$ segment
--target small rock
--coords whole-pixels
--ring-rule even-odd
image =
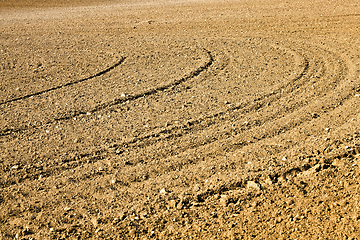
[[[184,204],[181,202],[179,202],[176,207],[179,211],[180,210],[184,207]]]
[[[338,159],[335,159],[332,163],[333,167],[334,166],[340,167],[344,165],[343,163],[344,162]]]
[[[64,211],[70,211],[72,209],[70,207],[66,207],[65,206]]]
[[[270,185],[272,185],[272,181],[270,177],[268,177],[265,181],[264,180],[265,184],[269,186]]]
[[[259,191],[260,189],[260,185],[253,181],[248,181],[247,184],[247,189],[250,190],[252,189],[253,190]]]
[[[168,204],[168,208],[175,208],[176,206],[176,201],[174,200],[170,200]]]
[[[278,177],[278,181],[282,182],[287,181],[286,173],[283,173]]]
[[[91,222],[94,226],[96,228],[98,224],[98,219],[97,218],[93,218],[92,217]]]
[[[287,205],[291,205],[294,204],[294,200],[292,199],[291,199],[287,201],[286,202]]]
[[[277,217],[275,220],[276,223],[280,223],[282,220],[282,218],[281,217]]]
[[[121,154],[123,151],[120,149],[116,149],[115,153],[116,151],[116,154]]]
[[[321,166],[322,165],[318,164],[314,166],[314,170],[317,172],[319,172],[321,170]]]
[[[196,185],[197,186],[194,186],[193,190],[194,192],[198,192],[200,189],[200,187]]]
[[[129,236],[131,237],[135,237],[136,233],[136,230],[135,229],[131,229],[129,232]]]
[[[229,201],[229,196],[227,195],[221,195],[220,202],[221,206],[226,207],[228,205]]]
[[[163,195],[167,193],[165,188],[163,188],[160,190],[160,194],[164,194]]]
[[[354,218],[352,219],[356,221],[360,220],[360,215],[356,213],[354,214],[353,214],[352,218]]]

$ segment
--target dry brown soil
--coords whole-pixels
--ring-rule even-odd
[[[230,0],[196,1],[154,0],[118,1],[114,0],[48,1],[25,1],[1,0],[0,8],[0,239],[359,239],[360,228],[360,5],[357,0]]]

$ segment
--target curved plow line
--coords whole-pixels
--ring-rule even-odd
[[[30,94],[20,97],[8,100],[0,103],[0,106],[6,104],[22,100],[43,94],[53,91],[76,84],[98,77],[104,74],[109,72],[118,66],[123,63],[126,58],[127,57],[122,57],[119,61],[110,67],[89,77],[72,82],[67,83],[63,85],[61,85],[51,88],[45,90]]]
[[[210,67],[214,60],[209,51],[205,49],[203,50],[208,54],[209,58],[206,63],[195,70],[193,70],[190,74],[186,75],[180,79],[172,81],[172,82],[147,90],[143,92],[132,95],[119,99],[114,99],[113,101],[101,104],[86,112],[80,111],[76,111],[73,114],[54,119],[54,120],[42,124],[38,126],[28,126],[23,128],[15,129],[6,129],[0,132],[0,137],[9,135],[13,133],[18,133],[27,130],[31,128],[38,128],[42,126],[65,120],[68,120],[72,118],[77,117],[81,115],[85,115],[85,117],[87,113],[93,113],[105,109],[105,108],[120,104],[127,101],[133,101],[145,96],[153,95],[154,94],[165,90],[178,85],[188,80],[197,76],[202,72]],[[125,57],[119,62],[110,68],[103,71],[91,77],[57,87],[33,94],[29,95],[17,99],[9,100],[11,102],[28,98],[55,90],[87,80],[101,75],[111,70],[125,61]]]

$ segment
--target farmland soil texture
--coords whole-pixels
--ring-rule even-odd
[[[2,0],[0,4],[0,239],[360,239],[360,5],[357,0],[211,0],[135,0],[27,1]]]

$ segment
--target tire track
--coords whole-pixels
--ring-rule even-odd
[[[16,98],[11,99],[6,101],[0,102],[0,106],[3,105],[14,102],[27,99],[33,97],[43,94],[53,91],[54,91],[83,82],[98,77],[107,73],[114,69],[124,62],[126,58],[125,57],[121,57],[121,59],[117,62],[108,68],[93,75],[89,76],[89,77],[78,80],[57,86],[45,90],[30,94]]]
[[[198,193],[194,198],[193,202],[186,201],[187,204],[198,204],[195,202],[204,202],[207,198],[220,195],[228,199],[225,204],[236,203],[244,190],[251,191],[261,190],[262,186],[266,188],[269,184],[273,184],[282,181],[293,181],[293,178],[311,173],[315,173],[330,168],[336,168],[337,160],[345,158],[359,156],[360,151],[359,144],[359,135],[355,132],[354,137],[334,141],[323,148],[322,153],[318,150],[303,156],[299,156],[297,161],[294,160],[290,161],[295,163],[293,167],[282,167],[276,171],[262,170],[258,173],[254,172],[251,177],[243,178],[234,181],[224,180],[226,183],[218,185],[214,188],[207,189],[205,192]],[[354,94],[355,90],[359,85],[358,81],[357,83],[351,86],[347,86],[342,90],[336,90],[342,94],[341,102],[337,102],[337,106],[330,108],[330,113],[328,110],[328,114],[335,113],[336,107],[346,104],[351,105],[350,101]],[[348,71],[347,76],[352,77],[347,81],[353,83],[355,75],[355,69],[348,65],[350,69]],[[337,145],[342,142],[346,143],[350,140],[355,142],[340,149]],[[228,179],[237,179],[237,174],[234,175],[226,178]],[[255,141],[240,147],[243,148],[246,146],[255,144]],[[286,134],[290,129],[286,129],[280,134]],[[282,152],[272,152],[271,157]],[[296,148],[296,145],[286,147],[289,149]],[[236,197],[233,193],[234,191],[241,194]],[[332,147],[334,146],[334,153],[329,151]],[[184,200],[178,199],[177,202],[181,202]],[[303,121],[300,126],[308,121]],[[269,137],[264,136],[264,139],[268,139]],[[351,62],[348,58],[347,63]],[[314,148],[320,149],[320,146]],[[323,118],[320,114],[319,118]]]
[[[60,162],[46,171],[41,173],[42,176],[47,176],[49,173],[58,174],[63,171],[79,166],[89,161],[94,162],[104,159],[107,155],[112,153],[110,149],[115,148],[118,154],[127,151],[137,151],[140,149],[146,149],[160,141],[164,142],[170,139],[169,144],[174,141],[173,139],[180,138],[189,134],[194,135],[214,125],[224,125],[225,121],[229,121],[231,117],[221,120],[220,118],[225,116],[237,110],[242,110],[235,115],[247,114],[247,112],[262,111],[269,103],[272,104],[280,99],[283,92],[280,88],[278,92],[263,96],[252,104],[244,103],[243,105],[233,107],[224,112],[212,114],[203,118],[188,121],[185,125],[175,126],[171,126],[166,129],[161,130],[139,137],[127,142],[113,144],[109,149],[102,149],[92,153],[80,154],[71,159],[67,159],[66,162],[69,167],[63,167],[64,162]],[[255,137],[252,141],[232,144],[231,142],[239,142],[233,138],[218,138],[205,142],[205,145],[211,145],[215,142],[221,142],[225,141],[228,148],[234,150],[245,147],[250,144],[253,144],[265,137],[272,137],[285,131],[289,131],[291,128],[281,126],[260,137]],[[283,87],[284,88],[291,86],[286,92],[291,92],[300,86],[293,83],[305,77],[309,78],[314,74],[319,74],[311,70],[315,68],[310,66],[308,60],[304,59],[305,64],[302,73],[296,78]],[[268,117],[261,120],[254,120],[254,123],[250,123],[243,129],[234,133],[237,135],[250,131],[254,128],[256,129],[270,121],[271,122],[277,119],[273,114]],[[204,145],[204,143],[200,143],[192,146],[184,146],[176,152],[168,153],[164,156],[170,157],[192,149],[196,149]],[[301,124],[312,119],[312,117],[307,117],[297,124]],[[206,120],[219,119],[210,125]],[[179,84],[185,81],[186,77],[177,82]],[[30,178],[35,179],[41,174],[37,174]],[[173,168],[168,166],[163,168],[164,170]],[[136,167],[136,163],[132,163],[132,167]],[[149,91],[148,94],[156,93],[153,91]],[[137,97],[140,98],[143,94],[138,94]],[[126,100],[133,99],[133,95]],[[295,112],[296,109],[287,113]],[[212,64],[208,63],[207,68]],[[307,83],[304,79],[303,84]],[[164,89],[162,86],[158,89]],[[160,155],[155,158],[162,157]],[[272,99],[266,99],[270,97]]]
[[[261,111],[269,105],[274,103],[282,98],[283,91],[280,88],[277,92],[266,95],[257,99],[253,104],[245,103],[239,106],[231,107],[227,111],[211,114],[203,118],[190,120],[185,124],[170,127],[150,133],[146,133],[145,135],[126,142],[116,143],[108,148],[98,150],[94,152],[86,153],[80,153],[76,156],[64,159],[64,161],[58,162],[53,166],[48,166],[46,171],[39,172],[34,175],[25,174],[24,171],[19,171],[19,175],[25,175],[25,178],[20,178],[13,176],[18,179],[16,181],[9,179],[4,183],[3,187],[10,186],[18,181],[31,180],[36,180],[39,176],[46,177],[59,174],[64,171],[70,170],[88,163],[92,164],[105,159],[108,154],[113,154],[115,147],[117,154],[121,155],[125,152],[129,152],[141,150],[147,151],[146,149],[160,142],[168,141],[169,145],[174,144],[176,145],[177,139],[184,139],[187,135],[191,136],[196,135],[201,132],[214,126],[222,126],[231,119],[234,122],[233,116],[225,117],[237,110],[236,115],[242,115],[250,112]],[[266,118],[256,119],[252,122],[248,123],[246,127],[235,132],[235,136],[241,137],[217,137],[207,141],[191,146],[185,145],[177,151],[165,154],[153,155],[154,158],[170,157],[197,149],[207,148],[207,146],[218,145],[226,145],[226,148],[234,151],[256,143],[262,139],[272,137],[288,131],[292,129],[292,125],[286,126],[276,125],[280,127],[272,129],[269,133],[255,134],[250,141],[244,141],[240,140],[243,133],[254,131],[268,122],[273,123],[282,118],[273,117],[276,115],[271,115]],[[291,93],[294,89],[298,88],[307,83],[306,80],[315,75],[320,78],[324,78],[324,69],[317,70],[307,59],[312,57],[304,58],[304,68],[300,76],[282,87],[285,88],[291,86],[286,92]],[[211,60],[204,67],[192,72],[191,74],[173,82],[176,85],[180,85],[190,78],[198,75],[205,69],[210,67],[214,60],[211,56],[211,52],[207,51]],[[173,85],[164,85],[144,93],[151,95],[168,88]],[[142,97],[143,93],[127,97],[125,100],[119,100],[113,104],[119,104],[124,101],[135,100]],[[297,126],[309,121],[314,117],[305,115],[304,119],[297,122]],[[161,173],[174,168],[171,164],[168,166],[163,166]],[[305,77],[302,84],[298,85],[293,83]],[[138,162],[132,162],[130,167],[135,169]],[[294,113],[298,107],[287,113],[288,114]],[[120,171],[125,173],[130,169],[126,168]],[[210,151],[205,155],[211,155],[215,151]],[[183,167],[191,162],[184,162]],[[307,107],[304,104],[302,108]]]
[[[212,65],[213,59],[210,52],[206,51],[206,49],[203,49],[208,57],[207,61],[201,66],[182,77],[182,78],[173,80],[170,83],[162,84],[158,86],[140,93],[117,99],[113,99],[113,101],[99,105],[95,108],[89,111],[85,112],[78,112],[70,116],[55,119],[53,122],[49,122],[40,126],[32,126],[31,128],[35,130],[39,129],[43,126],[51,124],[57,122],[74,118],[83,115],[87,116],[89,112],[90,114],[94,113],[115,105],[118,105],[125,102],[132,101],[140,98],[158,93],[181,84],[191,79],[196,77]],[[97,156],[108,151],[101,149],[94,152],[89,153],[81,154],[77,156],[75,162],[70,159],[65,159],[65,161],[59,163],[54,167],[47,167],[48,170],[37,173],[35,175],[27,174],[22,171],[23,177],[17,180],[21,182],[26,179],[34,180],[40,176],[45,177],[52,175],[68,169],[67,167],[60,166],[66,163],[70,163],[71,166],[74,167],[74,162],[76,166],[85,162],[78,159],[80,158],[87,158],[86,163],[90,157],[90,161],[93,162],[103,158]],[[26,128],[14,130],[8,130],[2,133],[2,137],[23,132],[24,131],[30,129],[30,128]],[[9,180],[5,180],[3,187],[9,186],[16,183],[14,181],[7,179]],[[15,171],[10,174],[14,175]],[[32,171],[28,169],[27,172]]]
[[[193,78],[198,76],[202,72],[208,68],[213,62],[211,54],[205,49],[202,50],[208,55],[208,59],[203,65],[187,74],[180,79],[176,79],[170,82],[171,83],[161,84],[153,88],[145,90],[146,91],[123,97],[119,98],[115,98],[110,102],[102,103],[91,109],[84,111],[78,110],[74,110],[73,113],[62,114],[66,116],[55,118],[51,121],[48,121],[39,125],[29,125],[25,127],[20,128],[16,128],[6,129],[0,131],[0,137],[7,136],[13,134],[20,133],[29,129],[33,129],[40,128],[44,126],[58,122],[65,121],[74,118],[81,117],[85,117],[92,114],[107,108],[121,104],[125,102],[137,100],[137,99],[155,94],[155,93],[163,91],[176,86]],[[100,76],[108,72],[118,66],[125,61],[125,57],[113,66],[91,77],[57,87],[34,94],[25,96],[21,98],[11,100],[9,103],[20,100],[25,99],[36,96],[66,87],[78,83]]]
[[[118,144],[111,146],[117,148],[117,151],[123,152],[128,149],[121,149],[119,150],[118,146],[128,146],[134,148],[144,148],[148,147],[153,144],[148,144],[142,141],[152,138],[156,138],[151,140],[154,145],[158,140],[163,138],[162,135],[164,133],[168,135],[164,138],[170,138],[171,139],[177,136],[185,135],[195,129],[198,132],[207,128],[216,123],[210,124],[200,124],[206,119],[218,118],[225,115],[231,111],[238,110],[249,104],[247,102],[241,106],[230,108],[227,112],[223,113],[218,113],[210,115],[203,119],[199,119],[190,121],[185,125],[189,125],[192,127],[188,127],[184,132],[184,124],[177,127],[171,127],[170,129],[162,130],[156,133],[148,134],[140,138],[136,138],[129,142]],[[84,163],[84,161],[79,161],[79,158],[85,158],[90,156],[97,155],[94,159],[103,159],[104,157],[100,155],[110,153],[105,148],[94,153],[85,154],[81,154],[73,159],[67,160],[71,163],[70,166],[77,166]],[[263,103],[257,103],[251,104],[242,111],[243,113],[260,109]],[[288,83],[287,86],[291,85],[296,81],[302,78],[308,70],[309,66],[307,60],[304,60],[305,65],[303,70],[299,77],[295,78],[293,81]],[[279,96],[275,93],[270,94],[274,96],[272,101],[278,100]],[[222,139],[218,139],[207,142],[206,144],[210,144],[215,141],[219,141]],[[58,172],[54,168],[50,168],[48,172]],[[190,149],[194,149],[204,144],[200,144],[191,147]],[[177,134],[170,133],[175,130],[179,130],[181,132]],[[140,146],[137,144],[133,144],[141,140]],[[180,150],[182,151],[172,154],[176,154],[181,152],[185,150]],[[137,96],[140,97],[144,95],[140,94]],[[261,102],[261,98],[256,101]],[[43,177],[47,173],[42,173]],[[257,123],[256,125],[261,125],[261,123]],[[278,93],[282,92],[278,89]],[[199,129],[199,125],[203,125]],[[267,95],[262,98],[268,97]],[[39,176],[35,176],[36,179]],[[289,90],[290,92],[293,90]]]
[[[276,136],[283,133],[283,132],[287,132],[291,130],[293,127],[293,125],[283,126],[280,125],[278,129],[272,129],[272,134],[271,132],[264,135],[264,133],[258,137],[253,137],[253,141],[243,142],[240,145],[236,143],[234,144],[230,143],[235,141],[233,140],[226,141],[222,144],[219,143],[219,145],[225,145],[233,151],[237,149],[247,147],[245,146],[253,144],[264,138],[266,139],[267,138]],[[301,125],[311,120],[315,117],[311,115],[311,116],[306,115],[305,114],[304,119],[299,119],[295,126],[297,125]],[[205,144],[201,144],[190,147],[188,146],[184,146],[184,149],[196,149]],[[162,140],[163,143],[165,141],[162,139],[166,139],[169,137],[159,137],[151,142],[155,143],[161,140]],[[256,124],[255,123],[254,128],[258,128],[264,125],[265,125],[266,121],[265,122]],[[216,141],[220,142],[222,141],[220,139],[216,139],[215,141],[211,141],[206,143],[207,144],[211,144],[211,143]],[[175,155],[181,153],[179,152],[174,152],[171,154]],[[346,101],[350,95],[349,95],[342,101]],[[163,169],[171,169],[171,167],[166,167],[168,168],[163,167]],[[271,120],[277,122],[276,117],[275,119],[271,119]],[[123,145],[130,147],[127,143]],[[235,148],[231,147],[232,144],[235,147]],[[246,130],[251,130],[251,127]],[[287,113],[290,114],[291,112]],[[193,134],[195,135],[194,131]],[[236,139],[235,142],[237,142]],[[192,163],[194,163],[193,160]],[[298,114],[301,115],[303,114]],[[279,120],[282,118],[278,119]]]

